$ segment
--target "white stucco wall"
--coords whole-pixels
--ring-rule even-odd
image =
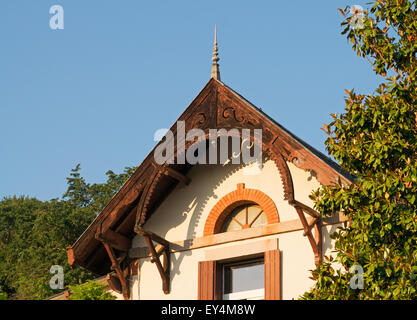
[[[273,161],[267,160],[260,174],[252,175],[245,174],[244,167],[236,165],[219,166],[215,165],[195,165],[186,175],[191,179],[191,183],[187,186],[179,184],[147,221],[144,227],[172,242],[199,237],[203,236],[204,224],[211,209],[223,196],[235,190],[238,183],[245,183],[245,188],[259,189],[270,197],[274,202],[278,210],[281,222],[298,219],[296,212],[283,198],[283,188],[278,170]],[[162,292],[162,283],[155,264],[151,263],[149,258],[141,259],[139,265],[139,276],[132,280],[133,299],[197,299],[197,290],[198,262],[206,260],[205,252],[214,247],[200,248],[171,254],[171,293],[166,295]],[[282,234],[214,246],[219,248],[257,241],[264,238],[278,238],[282,261],[282,299],[296,299],[314,283],[309,279],[311,275],[309,270],[314,269],[314,255],[308,239],[302,235],[302,230]],[[313,203],[309,196],[312,190],[317,189],[320,185],[315,177],[289,163],[295,190],[296,199],[312,207]],[[335,226],[327,226],[323,228],[324,239],[324,254],[328,255],[332,248],[332,241],[328,236],[329,231],[335,230]],[[132,247],[146,247],[143,237],[137,236],[133,239]]]

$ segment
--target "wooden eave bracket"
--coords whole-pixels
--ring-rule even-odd
[[[110,229],[108,229],[103,233],[101,230],[101,224],[99,230],[95,235],[95,238],[100,241],[108,243],[110,246],[120,251],[124,252],[129,250],[131,246],[131,240],[128,238]]]
[[[129,272],[129,267],[123,268],[122,263],[124,262],[128,255],[127,253],[130,248],[131,244],[131,240],[124,236],[120,234],[109,229],[102,233],[102,225],[100,225],[99,230],[96,232],[95,237],[97,240],[101,241],[106,250],[109,257],[111,261],[111,269],[115,272],[117,277],[120,282],[120,286],[115,283],[115,278],[109,274],[107,278],[109,284],[111,288],[117,292],[122,293],[125,300],[128,300],[130,295],[128,282]],[[115,248],[123,253],[118,257],[116,255],[113,248]]]
[[[173,168],[168,165],[161,165],[157,163],[156,163],[154,159],[152,159],[152,164],[155,169],[160,170],[163,174],[172,178],[187,185],[191,182],[191,179],[179,171]]]
[[[304,230],[303,236],[307,236],[308,239],[312,247],[315,258],[315,263],[317,267],[322,260],[322,220],[321,216],[318,212],[306,205],[294,199],[291,199],[287,202],[296,209],[298,215],[303,226]],[[306,213],[311,216],[313,219],[311,223],[308,223],[305,214]],[[312,231],[314,228],[314,236]]]
[[[164,174],[173,178],[180,182],[184,183],[185,185],[189,185],[189,184],[191,181],[192,180],[180,172],[170,167],[165,167],[162,169]]]
[[[138,226],[134,229],[136,233],[144,237],[149,250],[151,254],[151,262],[156,264],[157,268],[162,280],[162,288],[164,293],[167,294],[170,292],[170,272],[169,268],[170,264],[170,243],[166,240],[159,236],[149,231],[145,230],[142,227]],[[161,245],[161,247],[156,251],[153,241]],[[162,264],[160,259],[162,255]]]

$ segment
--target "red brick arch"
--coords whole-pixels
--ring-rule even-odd
[[[273,200],[260,190],[254,189],[245,189],[245,186],[242,182],[237,185],[237,190],[229,193],[219,200],[210,212],[206,221],[204,228],[204,236],[210,235],[221,232],[223,224],[230,213],[233,210],[239,206],[246,204],[255,204],[259,205],[266,215],[268,224],[279,223],[279,216],[278,211]]]

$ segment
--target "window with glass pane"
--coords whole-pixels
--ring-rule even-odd
[[[224,279],[224,299],[237,299],[241,300],[248,299],[264,299],[264,261],[257,259],[259,260],[247,261],[228,265],[224,265],[223,269]]]
[[[263,211],[258,205],[252,204],[247,204],[238,207],[233,210],[228,217],[223,227],[223,232],[239,230],[258,226],[267,224],[267,219],[266,215]]]

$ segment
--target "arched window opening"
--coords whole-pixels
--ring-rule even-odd
[[[236,190],[227,194],[219,200],[211,210],[206,220],[203,233],[204,236],[212,235],[218,233],[246,229],[279,222],[279,216],[278,211],[272,199],[267,195],[261,191],[256,189],[246,189],[244,183],[239,183]]]
[[[249,203],[238,207],[233,210],[226,219],[221,232],[226,232],[239,230],[264,225],[268,223],[267,217],[265,213],[262,208],[258,205]]]

